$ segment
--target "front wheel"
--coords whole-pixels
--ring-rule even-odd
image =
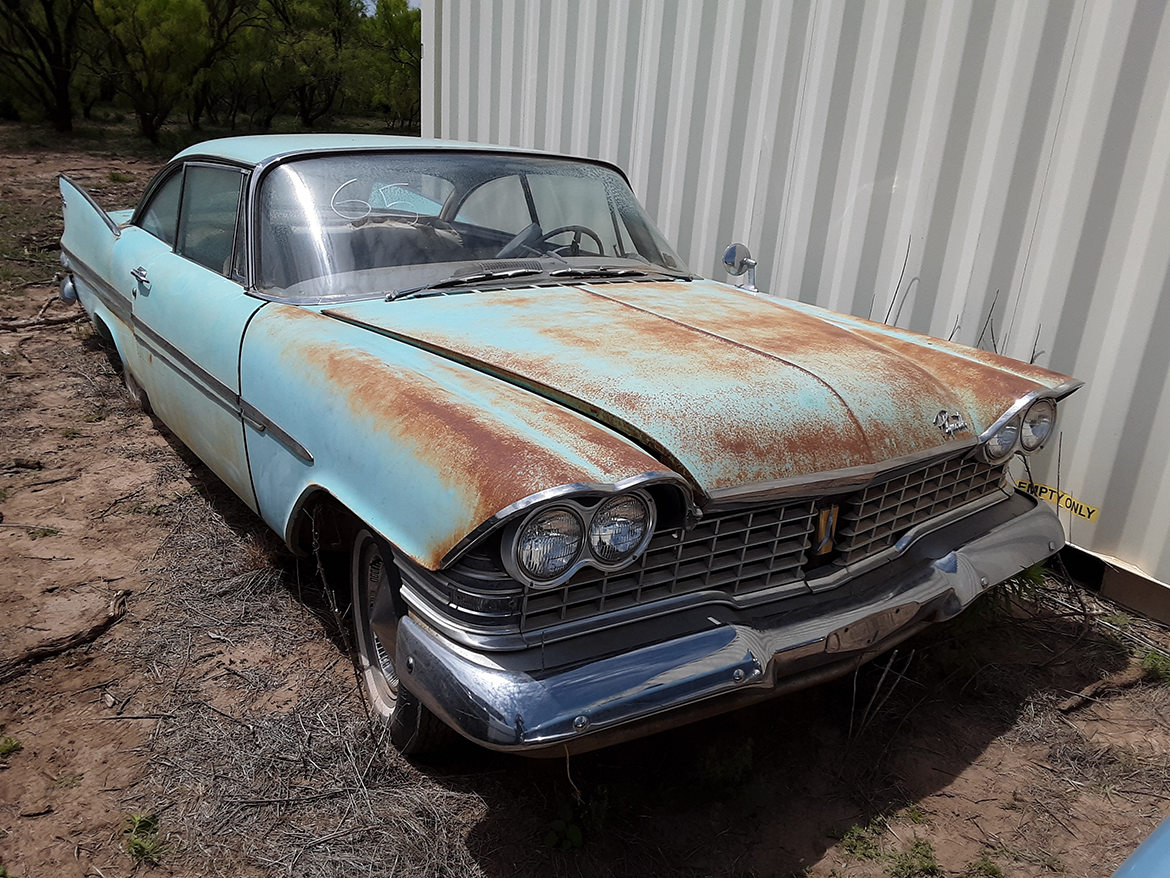
[[[404,754],[410,756],[436,752],[453,742],[454,733],[418,700],[408,688],[401,684],[394,663],[398,620],[406,613],[399,591],[400,579],[388,546],[363,527],[355,536],[351,565],[352,601],[358,663],[366,696],[375,716],[389,725],[392,745]]]

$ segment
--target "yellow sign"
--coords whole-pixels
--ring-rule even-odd
[[[1023,480],[1017,480],[1017,486],[1020,490],[1038,498],[1053,503],[1059,507],[1065,509],[1078,516],[1092,522],[1097,522],[1099,518],[1099,509],[1083,503],[1062,492],[1048,486]]]

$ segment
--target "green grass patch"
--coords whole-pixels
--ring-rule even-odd
[[[887,871],[891,878],[943,878],[944,873],[938,862],[932,845],[927,841],[919,839],[913,842],[910,850],[895,855]]]
[[[30,528],[27,532],[29,540],[35,540],[54,536],[60,534],[60,529],[52,526],[41,526]]]
[[[992,862],[985,852],[979,859],[969,864],[966,868],[963,873],[964,878],[1003,878],[1003,873],[999,866]]]
[[[159,822],[156,815],[148,813],[136,813],[128,816],[123,831],[126,852],[137,865],[158,865],[168,852],[167,847],[159,836]]]
[[[130,183],[134,181],[134,179],[132,175],[127,174],[116,171],[111,171],[108,175],[109,181],[115,183]]]
[[[84,434],[80,429],[72,427],[62,429],[61,434],[64,438],[70,439],[80,437]]]
[[[1170,685],[1170,659],[1161,653],[1149,652],[1141,658],[1141,667],[1145,673],[1147,680],[1162,685]]]
[[[23,746],[19,740],[12,736],[4,736],[0,738],[0,758],[6,757],[22,750]]]
[[[876,817],[866,826],[855,825],[849,828],[841,837],[840,845],[845,852],[856,859],[872,861],[879,860],[882,856],[880,838],[886,827],[886,822],[884,818]]]

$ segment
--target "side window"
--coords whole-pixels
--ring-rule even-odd
[[[244,174],[238,169],[190,164],[187,168],[181,208],[176,252],[220,274],[231,275],[233,248],[236,236],[236,222],[244,178]]]
[[[484,184],[467,196],[455,220],[514,234],[527,227],[532,221],[527,202],[518,176],[496,178]]]
[[[183,173],[179,171],[166,180],[153,194],[141,216],[139,223],[140,227],[169,245],[174,246],[178,221],[180,192],[182,187]]]

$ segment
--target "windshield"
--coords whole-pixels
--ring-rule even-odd
[[[673,274],[686,274],[686,267],[655,228],[621,176],[610,168],[579,161],[500,154],[432,151],[425,153],[343,153],[288,161],[274,167],[262,180],[258,201],[259,257],[258,288],[268,295],[302,301],[322,301],[364,297],[426,287],[462,275],[530,275],[569,269],[657,269]]]

